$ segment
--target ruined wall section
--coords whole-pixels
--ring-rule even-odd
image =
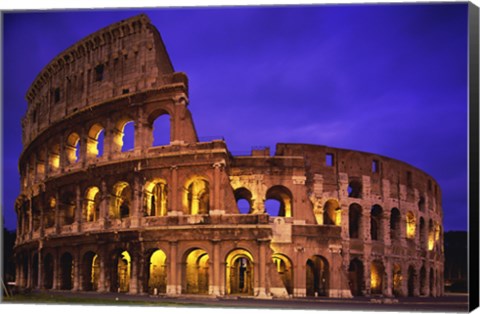
[[[159,87],[173,81],[173,67],[164,46],[159,33],[151,24],[147,16],[140,15],[112,25],[94,33],[62,52],[46,66],[33,82],[26,95],[28,103],[28,110],[22,122],[23,128],[23,142],[25,146],[50,125],[86,108],[98,105],[103,101],[124,95]]]

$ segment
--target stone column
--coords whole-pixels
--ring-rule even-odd
[[[55,204],[54,208],[55,214],[54,220],[55,218],[55,233],[57,234],[61,233],[61,223],[60,219],[59,196],[60,196],[59,193],[58,189],[56,189],[55,194]]]
[[[138,273],[139,261],[139,257],[137,253],[131,260],[131,274],[129,290],[129,294],[135,294],[139,293],[138,284]]]
[[[221,262],[220,255],[220,240],[211,240],[213,248],[213,282],[212,289],[210,293],[211,294],[216,296],[220,296],[221,295],[220,290],[219,288],[221,284],[220,277],[220,266]]]
[[[107,258],[108,258],[106,254],[106,250],[102,248],[99,248],[99,253],[97,258],[99,258],[100,269],[98,270],[100,271],[98,283],[98,287],[97,291],[100,292],[107,292],[109,286],[107,286],[106,277],[106,273],[108,270],[106,263]]]
[[[381,226],[383,229],[383,239],[385,246],[389,246],[391,245],[390,228],[390,217],[391,211],[387,209],[384,208],[383,210],[384,212],[381,219]]]
[[[74,219],[74,223],[72,227],[72,231],[75,232],[79,232],[81,231],[82,211],[81,194],[81,190],[79,185],[77,185],[76,188],[76,203]]]
[[[385,263],[385,269],[386,277],[385,275],[386,282],[384,286],[384,295],[388,297],[392,297],[393,295],[393,285],[392,268],[392,264],[390,260],[386,258]]]
[[[38,251],[37,249],[38,259],[38,268],[37,287],[38,289],[42,289],[43,287],[43,266],[42,249],[43,245],[41,241],[40,240]]]
[[[29,229],[29,233],[28,238],[31,239],[32,239],[33,235],[33,202],[32,204],[33,195],[30,195],[29,199],[28,200],[29,205],[28,208],[28,216],[29,222],[28,220]]]
[[[141,217],[143,216],[142,204],[141,199],[142,189],[139,176],[135,176],[134,178],[133,191],[133,201],[131,223],[131,227],[135,228],[139,226],[140,224]]]
[[[371,293],[371,265],[370,252],[365,253],[364,251],[364,278],[363,278],[365,285],[365,295],[370,295]]]
[[[223,206],[223,198],[221,194],[221,172],[222,172],[225,165],[225,161],[221,160],[223,161],[217,162],[216,161],[213,165],[214,171],[214,179],[213,186],[214,184],[213,193],[213,210],[210,210],[210,213],[214,215],[220,215],[225,213],[225,210]]]
[[[60,267],[58,249],[57,247],[53,256],[53,289],[55,290],[59,290],[60,288],[60,280],[59,275],[60,271],[59,269]]]
[[[266,251],[266,245],[268,241],[269,240],[262,239],[258,239],[257,241],[259,248],[259,264],[259,278],[258,285],[256,296],[259,298],[268,298],[267,294],[266,293],[266,266],[267,262]]]
[[[109,219],[109,194],[107,186],[105,180],[102,180],[101,183],[101,192],[100,190],[101,196],[100,204],[99,217],[99,225],[104,228],[106,227],[106,223]]]
[[[167,214],[170,215],[178,215],[179,213],[183,213],[183,209],[182,208],[181,209],[178,201],[179,199],[179,191],[181,190],[181,186],[179,186],[178,181],[178,167],[175,165],[170,167],[171,177],[169,187],[169,191],[168,195],[169,199],[169,206]]]
[[[79,291],[80,289],[80,265],[79,248],[78,248],[74,251],[77,251],[73,254],[72,258],[73,258],[73,283],[73,291]]]
[[[177,279],[177,242],[171,241],[173,242],[169,242],[170,248],[169,271],[166,290],[167,295],[176,295],[181,293],[181,286],[182,285],[178,286]]]

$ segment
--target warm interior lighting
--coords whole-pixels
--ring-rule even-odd
[[[416,238],[415,237],[416,227],[416,220],[414,215],[412,212],[408,212],[406,216],[406,234],[407,238],[412,239]]]

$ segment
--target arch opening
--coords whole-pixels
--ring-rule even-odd
[[[314,255],[309,258],[306,263],[306,292],[307,296],[328,296],[329,282],[329,265],[327,260],[322,256]]]
[[[157,249],[159,250],[154,251],[150,257],[150,260],[148,274],[148,293],[153,294],[166,293],[167,279],[167,266],[166,261],[167,257],[163,250]]]
[[[416,234],[416,218],[413,212],[409,211],[408,211],[406,215],[406,235],[407,239],[414,239]]]
[[[168,187],[165,181],[160,179],[156,179],[146,183],[145,189],[145,210],[147,216],[167,216],[167,199]]]
[[[329,200],[325,203],[324,207],[323,218],[323,224],[326,225],[333,225],[340,226],[341,224],[341,208],[337,200]]]
[[[371,217],[370,219],[371,223],[370,230],[371,236],[371,240],[376,240],[374,241],[382,240],[383,238],[383,224],[382,220],[383,216],[383,210],[381,206],[377,205],[373,205],[371,209]]]
[[[97,123],[92,126],[88,132],[88,138],[86,150],[87,152],[87,156],[90,158],[94,158],[99,157],[103,155],[104,137],[104,130],[103,126]]]
[[[170,143],[170,115],[169,115],[165,113],[157,117],[154,121],[152,125],[153,141],[152,146],[160,146],[169,145]]]
[[[391,240],[399,240],[401,236],[400,233],[401,232],[400,227],[400,222],[401,220],[400,215],[400,211],[396,208],[392,208],[390,218],[390,234]]]
[[[349,285],[351,292],[353,296],[359,296],[363,295],[364,285],[363,277],[364,271],[364,267],[362,262],[357,258],[353,258],[350,263],[348,271]]]
[[[267,212],[270,216],[293,217],[293,211],[292,206],[293,202],[293,198],[292,194],[289,189],[285,187],[280,185],[270,187],[267,191],[266,196],[265,207]]]
[[[235,199],[237,204],[237,208],[240,214],[248,214],[252,213],[252,193],[247,189],[243,187],[235,190],[234,193]]]
[[[392,291],[395,296],[401,296],[402,294],[402,279],[403,281],[401,266],[398,264],[393,264],[392,271],[392,275],[393,287]]]
[[[286,290],[289,295],[293,295],[293,282],[294,284],[293,275],[293,268],[291,260],[283,254],[274,254],[272,257],[273,262]]]
[[[44,259],[43,266],[44,266],[43,277],[43,287],[46,289],[52,289],[53,287],[53,277],[54,271],[53,258],[51,254],[47,254]]]
[[[73,164],[79,161],[80,147],[80,137],[77,133],[73,132],[68,136],[66,146],[65,148],[66,152],[67,160],[69,164]]]
[[[194,178],[187,183],[184,195],[184,205],[190,215],[208,214],[210,207],[209,185],[208,181],[202,178]]]
[[[130,287],[131,265],[131,255],[126,251],[116,254],[114,258],[115,263],[113,269],[112,269],[114,273],[112,277],[113,282],[111,286],[112,292],[118,292],[123,293],[128,292]]]
[[[349,237],[353,239],[358,239],[360,236],[362,229],[362,207],[358,204],[354,203],[349,206]]]
[[[61,289],[64,290],[71,290],[73,287],[73,278],[74,274],[73,270],[74,266],[74,261],[72,255],[69,253],[64,253],[61,257],[60,263],[61,277]]]
[[[185,256],[184,267],[184,284],[182,288],[182,293],[189,294],[208,294],[209,290],[209,256],[205,250],[201,249],[193,249]]]
[[[383,292],[383,285],[384,280],[383,280],[385,269],[382,262],[377,260],[376,260],[371,263],[371,276],[370,280],[371,294],[382,294]]]
[[[241,249],[236,249],[227,256],[226,263],[227,294],[249,295],[253,295],[253,258],[251,254],[247,250]]]
[[[85,291],[98,291],[98,285],[100,274],[100,261],[98,255],[91,251],[84,254],[83,260],[83,282],[82,286]]]
[[[100,216],[100,192],[99,188],[94,186],[87,189],[85,196],[84,205],[84,217],[86,222],[93,222],[98,220]]]
[[[113,189],[113,193],[112,198],[110,209],[110,217],[114,219],[121,219],[129,217],[130,213],[130,210],[132,193],[130,185],[126,182],[121,181],[121,182],[116,183]]]

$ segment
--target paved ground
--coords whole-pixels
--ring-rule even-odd
[[[88,298],[97,298],[114,303],[119,300],[137,301],[158,302],[159,307],[165,302],[170,304],[174,303],[180,306],[207,307],[240,308],[275,309],[294,309],[301,310],[306,309],[348,311],[352,310],[371,311],[405,311],[412,312],[416,311],[425,312],[435,311],[446,312],[468,312],[468,296],[465,294],[454,294],[436,298],[425,297],[407,298],[391,298],[357,297],[352,299],[318,298],[267,299],[257,299],[242,297],[217,298],[213,297],[193,295],[189,296],[175,297],[140,295],[134,295],[114,293],[74,292],[68,292],[50,291],[49,294],[63,297]]]

